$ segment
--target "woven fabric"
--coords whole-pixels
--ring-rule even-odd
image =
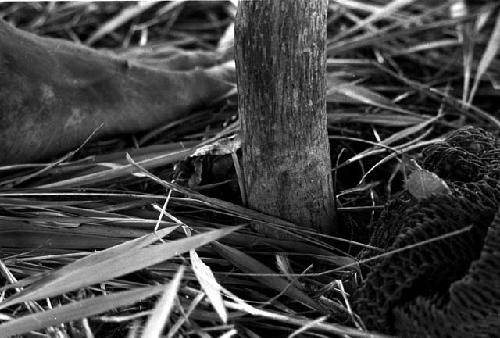
[[[428,147],[424,152],[423,167],[446,180],[452,192],[448,195],[433,196],[422,200],[417,200],[406,194],[388,204],[379,221],[370,244],[383,248],[388,252],[402,248],[406,249],[377,260],[364,267],[368,272],[363,285],[353,295],[353,307],[369,329],[395,334],[404,337],[498,337],[500,328],[500,142],[492,135],[480,129],[468,127],[456,131],[449,135],[444,142]],[[454,231],[465,229],[470,226],[470,230],[451,236],[445,236]],[[422,244],[418,244],[444,235],[446,238]],[[366,259],[371,253],[365,252],[361,256]]]

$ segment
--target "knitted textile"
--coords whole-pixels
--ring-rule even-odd
[[[482,129],[467,127],[451,133],[444,142],[430,146],[424,152],[423,168],[433,172],[446,181],[451,190],[450,195],[437,195],[417,201],[408,194],[389,203],[378,222],[370,244],[390,252],[408,246],[412,247],[370,262],[364,268],[368,270],[364,283],[353,295],[353,307],[369,329],[405,337],[498,337],[500,332],[500,140]],[[416,244],[469,227],[470,230],[423,244]],[[365,258],[370,256],[367,251],[360,255]]]

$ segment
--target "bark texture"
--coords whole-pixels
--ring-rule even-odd
[[[180,117],[196,107],[205,104],[226,93],[232,86],[223,80],[229,71],[223,65],[207,69],[183,71],[173,71],[147,66],[116,56],[109,52],[104,53],[63,40],[44,38],[19,30],[0,20],[0,164],[37,161],[46,159],[77,147],[101,124],[100,136],[144,131]]]
[[[300,226],[317,229],[325,233],[333,233],[335,212],[328,139],[325,95],[326,91],[326,28],[327,0],[264,0],[260,1],[240,1],[235,28],[235,53],[239,99],[239,112],[242,126],[243,164],[248,203],[250,207],[293,222]]]

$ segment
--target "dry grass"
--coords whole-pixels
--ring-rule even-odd
[[[244,337],[272,336],[329,337],[333,336],[382,337],[366,331],[349,306],[349,293],[360,282],[354,257],[363,245],[378,213],[389,198],[403,189],[408,156],[417,157],[421,148],[441,139],[446,132],[470,123],[498,133],[500,129],[494,99],[498,94],[498,64],[496,31],[492,8],[487,6],[479,13],[450,11],[459,1],[430,1],[334,0],[329,3],[328,117],[337,199],[344,232],[341,239],[321,236],[284,221],[242,207],[233,161],[238,147],[237,107],[234,93],[221,102],[146,134],[96,141],[92,139],[73,155],[53,163],[0,167],[0,269],[2,276],[0,337],[30,332],[73,337],[235,336]],[[122,49],[157,43],[163,48],[217,50],[232,43],[227,31],[236,10],[230,2],[188,2],[144,4],[112,3],[0,3],[0,16],[18,26],[39,34],[60,37],[105,48]],[[276,241],[252,231],[253,224],[265,224],[297,240]]]

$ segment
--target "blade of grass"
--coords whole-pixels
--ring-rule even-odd
[[[268,274],[277,274],[265,265],[239,250],[222,244],[215,241],[212,245],[216,252],[217,252],[222,256],[240,269],[245,272]],[[264,285],[288,296],[292,299],[296,300],[316,310],[321,309],[320,305],[285,279],[280,277],[270,276],[261,277],[254,275],[251,276]]]
[[[473,105],[466,105],[466,110],[463,105],[462,102],[444,92],[412,80],[406,77],[376,63],[372,64],[390,75],[416,90],[428,96],[428,97],[441,103],[445,103],[467,116],[478,121],[478,117],[492,124],[495,128],[500,129],[500,121],[494,116],[484,111]]]
[[[157,4],[157,1],[140,1],[135,5],[131,6],[124,9],[114,17],[102,25],[94,32],[93,32],[85,42],[85,44],[90,45],[97,41],[104,36],[112,32],[116,29],[139,15],[148,9]]]
[[[332,55],[340,53],[344,53],[351,50],[361,48],[368,46],[379,46],[382,42],[400,39],[413,35],[422,34],[436,29],[443,30],[449,27],[453,27],[472,18],[467,17],[461,17],[450,19],[440,20],[424,24],[424,25],[406,28],[401,26],[401,23],[396,23],[386,27],[384,27],[375,32],[368,32],[362,35],[356,36],[351,39],[344,39],[332,43],[328,42],[328,48],[327,46],[328,55]]]
[[[163,291],[162,295],[156,304],[145,326],[141,336],[143,338],[152,338],[161,337],[162,335],[163,328],[168,319],[173,306],[184,271],[184,267],[181,266],[170,283],[167,284]]]
[[[358,102],[365,104],[372,105],[377,107],[395,111],[403,114],[416,115],[413,113],[400,107],[387,98],[363,86],[353,83],[346,82],[341,80],[335,76],[328,76],[327,79],[328,83],[327,96],[327,101],[331,101],[330,98],[334,93],[339,93]]]
[[[48,184],[38,186],[37,188],[56,188],[80,186],[86,186],[118,178],[129,174],[135,171],[134,166],[127,164],[115,168],[104,170],[79,177],[78,176]],[[152,168],[181,161],[187,158],[196,150],[191,148],[179,151],[173,153],[163,154],[156,157],[147,159],[140,162],[145,168]]]
[[[102,313],[115,308],[132,304],[160,293],[164,287],[162,285],[135,289],[133,290],[120,292],[108,295],[91,298],[61,306],[50,310],[29,315],[8,322],[0,325],[0,337],[5,338],[28,333],[34,330],[39,330],[48,327]]]
[[[350,35],[354,33],[367,25],[379,20],[385,18],[389,17],[402,8],[416,1],[417,0],[393,0],[388,4],[382,7],[360,22],[353,27],[343,31],[333,38],[333,42],[341,40]]]
[[[468,97],[467,103],[470,104],[473,100],[479,85],[479,83],[484,74],[497,54],[500,46],[500,11],[497,16],[494,28],[491,35],[487,46],[482,56],[478,66],[473,86],[470,93]]]
[[[261,317],[298,326],[304,326],[311,323],[311,319],[290,315],[291,314],[283,315],[283,314],[267,310],[260,309],[253,307],[246,303],[242,302],[227,302],[226,306],[233,309],[246,312],[254,316]],[[363,331],[339,324],[319,322],[314,322],[310,328],[335,335],[364,338],[393,338],[393,336],[371,332]]]
[[[329,124],[344,123],[357,123],[374,124],[389,127],[400,127],[411,126],[422,122],[429,117],[424,115],[416,116],[405,115],[397,114],[371,114],[362,112],[358,113],[351,113],[336,112],[332,113],[328,113],[327,116]]]
[[[71,268],[62,269],[63,273],[58,270],[49,273],[38,281],[0,304],[0,309],[22,302],[36,299],[47,298],[124,275],[167,260],[177,255],[201,246],[218,239],[242,227],[230,227],[222,230],[216,230],[163,244],[155,245],[144,248],[140,247],[131,247],[123,253],[121,249],[116,249],[109,255],[109,251],[104,253],[105,257],[102,259],[98,257],[85,258],[83,263],[77,261]]]
[[[186,195],[186,196],[203,202],[207,204],[221,209],[243,218],[272,224],[281,225],[290,228],[297,228],[296,224],[275,217],[258,212],[254,210],[245,208],[233,203],[214,198],[208,197],[174,183],[163,180],[149,172],[138,163],[128,156],[128,159],[131,164],[142,173],[157,183],[169,189],[172,189]]]
[[[195,250],[191,250],[190,253],[191,266],[203,290],[206,294],[212,305],[224,324],[226,324],[228,316],[227,311],[224,306],[223,300],[220,291],[221,287],[215,278],[213,273],[209,266],[206,265],[199,257]]]

